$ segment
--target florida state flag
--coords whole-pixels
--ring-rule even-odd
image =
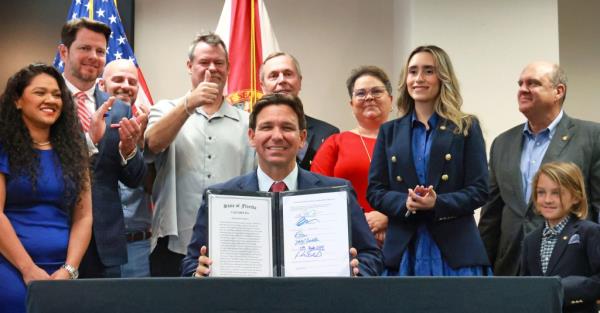
[[[260,84],[259,70],[264,57],[275,51],[279,51],[278,44],[271,26],[266,8],[262,0],[226,0],[215,32],[221,37],[228,47],[230,65],[227,89],[227,98],[229,102],[251,112],[253,104],[262,96]]]

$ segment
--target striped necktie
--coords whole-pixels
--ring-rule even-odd
[[[87,96],[85,92],[78,92],[75,96],[76,101],[77,105],[77,110],[78,116],[83,132],[88,132],[90,127],[90,123],[91,115],[88,108],[87,109],[86,101],[88,97]]]

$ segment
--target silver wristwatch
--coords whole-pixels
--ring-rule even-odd
[[[65,263],[61,267],[63,268],[69,273],[70,279],[77,279],[79,275],[79,273],[77,269],[73,266]]]

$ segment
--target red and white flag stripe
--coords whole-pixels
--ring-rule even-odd
[[[228,47],[230,65],[227,89],[227,96],[229,101],[234,104],[243,104],[244,109],[251,110],[252,104],[262,95],[260,85],[259,69],[264,58],[273,52],[280,50],[263,0],[226,0],[215,33],[221,37]]]

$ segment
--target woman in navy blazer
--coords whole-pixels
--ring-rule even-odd
[[[521,270],[521,274],[525,276],[560,276],[564,291],[563,312],[599,312],[596,302],[600,297],[600,225],[586,220],[588,208],[585,191],[585,186],[582,174],[578,166],[573,163],[557,162],[550,162],[541,166],[533,180],[533,201],[537,212],[543,216],[545,220],[544,226],[538,229],[525,238],[523,248]]]
[[[466,276],[490,274],[489,262],[473,216],[473,211],[486,202],[488,191],[488,172],[484,140],[477,119],[460,111],[462,100],[456,78],[449,57],[441,48],[434,46],[421,46],[412,51],[403,69],[399,86],[399,98],[397,104],[401,117],[382,125],[375,147],[369,175],[368,200],[373,207],[390,217],[383,250],[388,275],[415,276]]]

